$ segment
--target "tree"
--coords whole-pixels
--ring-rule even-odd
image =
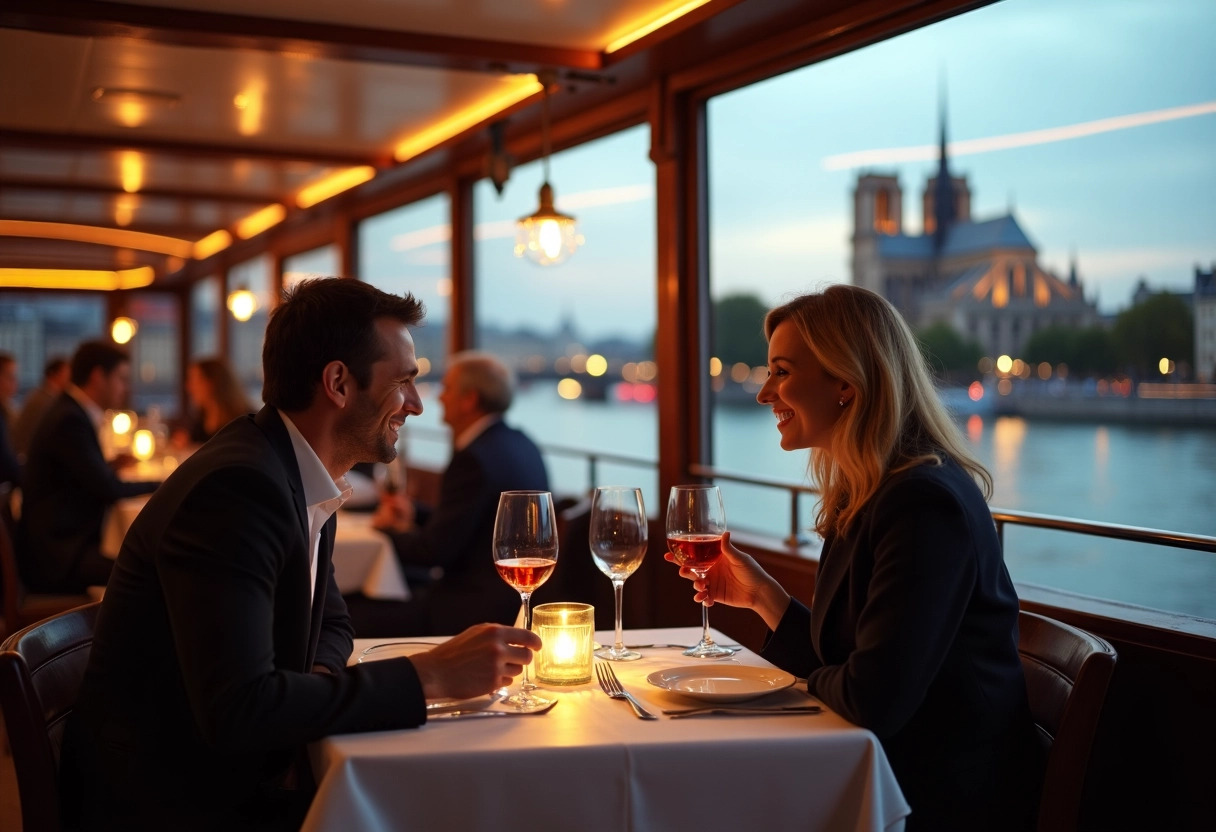
[[[733,294],[721,298],[714,303],[712,348],[713,354],[727,366],[741,361],[751,366],[764,366],[767,362],[767,348],[763,331],[763,321],[768,309],[757,296],[747,294]]]
[[[1116,320],[1112,338],[1117,356],[1122,365],[1141,378],[1150,377],[1156,373],[1159,360],[1164,357],[1177,361],[1188,361],[1193,354],[1193,325],[1191,311],[1180,297],[1163,291],[1120,313]]]
[[[951,376],[974,377],[977,373],[977,364],[983,353],[982,347],[974,341],[964,339],[949,323],[939,322],[920,331],[917,336],[924,354],[930,366],[939,377],[952,380]]]
[[[1101,327],[1080,329],[1064,326],[1051,326],[1037,331],[1031,336],[1022,352],[1026,361],[1032,364],[1046,362],[1055,365],[1065,363],[1073,373],[1081,375],[1100,375],[1115,371],[1117,364],[1109,332]]]

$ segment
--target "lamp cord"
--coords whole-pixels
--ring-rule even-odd
[[[549,105],[549,88],[547,82],[543,86],[542,111],[542,150],[544,181],[547,185],[549,181],[549,156],[550,152],[549,119],[550,114]]]

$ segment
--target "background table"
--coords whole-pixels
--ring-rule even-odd
[[[332,736],[309,748],[319,790],[303,828],[305,832],[438,829],[615,832],[622,830],[869,830],[900,830],[909,811],[876,737],[831,712],[809,715],[638,720],[626,703],[608,699],[593,682],[568,688],[546,688],[561,700],[548,714],[507,718],[434,721],[414,730]],[[647,648],[641,661],[613,664],[623,684],[652,711],[697,704],[649,685],[644,678],[656,669],[702,663],[670,648]],[[626,643],[695,643],[700,628],[627,631]],[[758,701],[806,702],[809,698],[799,686]],[[744,649],[732,661],[763,667],[768,663]],[[355,657],[376,640],[356,641]],[[598,633],[601,643],[612,634]]]
[[[369,597],[390,600],[409,600],[410,594],[390,537],[371,527],[371,514],[339,511],[333,553],[335,577],[339,589],[343,594],[361,591]],[[116,558],[126,533],[148,500],[150,495],[119,500],[111,509],[103,526],[101,552],[108,557]]]

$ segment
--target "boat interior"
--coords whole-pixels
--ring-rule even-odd
[[[0,6],[0,306],[8,295],[104,294],[108,318],[126,314],[134,297],[156,297],[176,309],[181,374],[188,360],[196,285],[218,279],[222,298],[239,286],[241,263],[269,257],[273,296],[293,255],[331,246],[339,276],[360,276],[359,224],[382,213],[443,193],[450,230],[445,350],[475,347],[475,186],[515,165],[645,126],[654,189],[658,492],[691,479],[715,479],[708,452],[710,392],[702,373],[710,302],[708,294],[706,103],[715,96],[986,6],[976,0],[7,0]],[[1019,584],[1023,608],[1101,636],[1118,654],[1090,759],[1079,829],[1216,829],[1216,622]],[[652,516],[650,553],[625,595],[627,627],[685,626],[699,622],[685,585],[663,560],[662,520]],[[739,534],[736,538],[798,597],[810,603],[817,577],[814,551],[785,535]],[[611,607],[610,589],[585,558],[578,557],[586,504],[571,496],[563,515],[571,559],[587,561],[589,571],[545,590]],[[714,627],[756,648],[765,635],[756,617],[714,607]],[[418,496],[435,495],[439,472],[414,463],[409,488]],[[1216,552],[1212,538],[1165,543]],[[217,344],[228,344],[229,315],[219,315]]]

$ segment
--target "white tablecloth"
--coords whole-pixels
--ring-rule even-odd
[[[825,830],[900,830],[909,811],[876,737],[828,711],[814,715],[638,720],[626,703],[608,699],[594,683],[554,689],[560,703],[546,715],[507,718],[434,721],[415,730],[332,736],[309,747],[319,788],[303,832],[342,832],[384,830],[455,830],[620,832],[624,830]],[[695,703],[649,685],[644,678],[654,670],[703,661],[683,657],[678,649],[651,648],[640,661],[613,664],[623,684],[653,711]],[[626,643],[695,642],[698,628],[627,631]],[[806,691],[795,688],[760,700],[807,701]],[[758,656],[744,650],[733,660],[766,667]],[[374,641],[356,641],[355,656]],[[600,641],[611,640],[611,633],[598,633]]]
[[[343,593],[361,591],[369,597],[390,600],[408,600],[410,595],[390,538],[371,527],[371,515],[342,511],[338,516],[333,555],[335,576],[339,590]],[[149,499],[149,495],[119,500],[111,509],[104,524],[101,550],[107,557],[116,558],[126,532]]]

